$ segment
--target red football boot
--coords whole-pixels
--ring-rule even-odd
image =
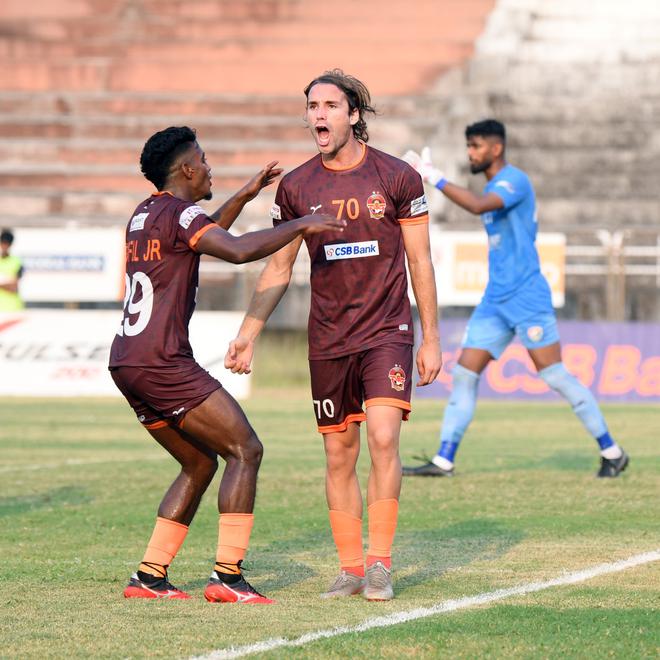
[[[229,584],[222,581],[217,571],[213,571],[204,592],[204,596],[208,602],[232,602],[256,604],[273,604],[275,601],[264,596],[258,592],[246,581],[242,575],[236,582]]]
[[[176,588],[167,580],[167,576],[151,580],[147,578],[140,578],[136,572],[131,577],[128,584],[124,590],[124,598],[131,598],[171,599],[191,599],[190,595]]]

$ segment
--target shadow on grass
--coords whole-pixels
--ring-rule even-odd
[[[579,471],[581,472],[596,471],[598,462],[598,456],[597,452],[590,456],[585,454],[571,451],[559,451],[535,463],[534,467],[548,468],[565,471]]]
[[[85,490],[80,488],[67,486],[37,494],[31,494],[22,496],[8,497],[0,498],[0,517],[6,517],[48,508],[59,508],[87,504],[93,501],[92,496]]]
[[[404,574],[397,577],[396,583],[398,591],[402,592],[409,588],[439,577],[448,570],[467,565],[475,561],[493,560],[503,555],[525,537],[520,530],[513,530],[499,523],[489,520],[475,519],[446,527],[429,530],[410,530],[397,535],[396,545],[398,549],[394,558],[395,569]]]
[[[503,471],[519,471],[543,469],[572,472],[588,472],[597,470],[598,460],[598,454],[596,450],[591,456],[577,450],[561,450],[548,456],[540,457],[516,456],[510,455],[503,457],[499,460],[488,463],[480,462],[468,469],[471,474],[499,473]],[[463,474],[458,467],[457,476]]]
[[[524,534],[491,520],[476,519],[445,527],[429,530],[410,530],[398,533],[395,542],[394,568],[396,572],[396,587],[398,592],[438,578],[449,569],[467,565],[475,561],[492,560],[500,557],[524,538]],[[265,593],[271,593],[301,583],[321,573],[313,566],[294,557],[302,551],[311,552],[336,564],[336,557],[329,532],[320,535],[318,529],[307,533],[271,542],[267,546],[251,548],[246,563],[246,577],[250,582],[253,577],[257,588]],[[178,586],[185,589],[201,589],[206,583],[206,578],[187,582]]]
[[[260,591],[268,595],[281,589],[301,583],[308,579],[317,575],[317,571],[306,564],[284,556],[279,556],[275,558],[266,550],[263,555],[259,553],[250,551],[250,555],[255,557],[251,560],[246,560],[243,570],[246,580],[251,583]],[[177,586],[185,591],[204,589],[208,581],[208,577],[188,581],[184,584],[177,584]],[[214,562],[209,561],[209,575]]]

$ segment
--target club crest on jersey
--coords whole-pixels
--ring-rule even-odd
[[[542,326],[532,326],[527,329],[527,335],[529,339],[533,342],[539,342],[543,337],[544,332]]]
[[[381,193],[374,191],[367,200],[367,206],[371,219],[383,219],[386,208],[386,201],[384,197]]]
[[[395,366],[389,371],[388,376],[390,380],[392,389],[399,391],[403,391],[405,386],[406,376],[405,372],[400,365],[395,364]]]

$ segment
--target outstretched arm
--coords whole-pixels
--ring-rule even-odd
[[[256,197],[263,188],[271,184],[283,171],[281,168],[275,168],[279,161],[273,161],[269,163],[246,183],[240,190],[231,197],[218,209],[212,214],[209,217],[221,227],[227,230],[231,227],[247,203]]]
[[[258,280],[251,300],[237,337],[231,341],[225,359],[225,367],[234,373],[245,374],[250,373],[255,341],[270,316],[280,301],[287,289],[290,282],[293,266],[302,242],[302,237],[296,239],[274,254],[266,265]]]
[[[417,368],[420,378],[418,386],[428,385],[435,380],[442,366],[442,357],[437,319],[437,298],[434,269],[431,258],[429,234],[427,223],[418,225],[402,226],[402,233],[413,290],[419,313],[422,335],[422,342],[416,357]]]
[[[469,212],[478,215],[504,207],[504,201],[496,194],[491,192],[484,195],[475,194],[468,189],[449,182],[441,171],[435,167],[431,159],[429,147],[425,147],[420,154],[410,150],[404,154],[403,160],[409,163],[421,176],[424,182],[438,189],[450,200]]]
[[[491,192],[484,195],[479,195],[474,193],[468,189],[449,182],[447,181],[441,189],[442,193],[453,202],[460,206],[464,209],[473,214],[478,215],[504,207],[504,201],[496,194]]]
[[[302,217],[282,224],[277,227],[247,233],[240,236],[234,236],[225,230],[214,226],[203,234],[196,245],[197,251],[235,264],[258,260],[275,252],[290,242],[298,236],[318,233],[329,230],[342,231],[347,222],[324,214],[316,214]]]

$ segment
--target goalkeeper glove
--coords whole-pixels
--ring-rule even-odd
[[[427,146],[421,150],[421,155],[411,149],[403,155],[402,159],[413,167],[420,175],[424,181],[434,186],[439,190],[443,189],[448,182],[441,170],[437,169],[433,164],[431,160],[430,148]]]

